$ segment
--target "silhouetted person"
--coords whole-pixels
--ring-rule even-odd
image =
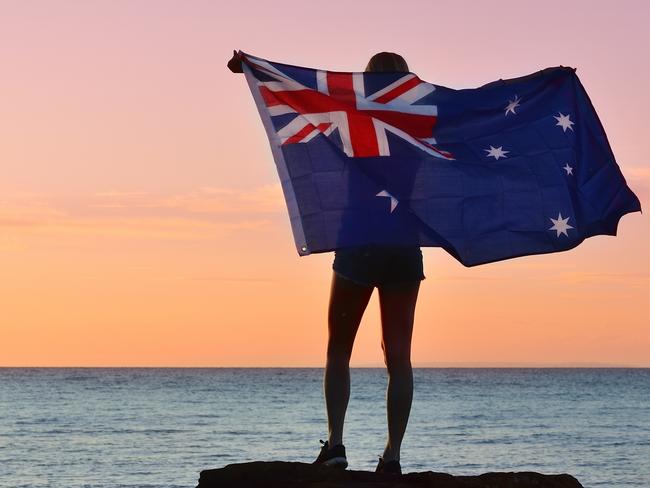
[[[397,246],[369,245],[342,248],[335,250],[328,315],[328,326],[329,334],[324,382],[329,435],[327,441],[323,442],[320,453],[314,463],[344,468],[348,465],[342,440],[344,421],[350,394],[350,376],[349,363],[357,331],[373,290],[377,287],[379,295],[382,330],[382,349],[388,373],[387,405],[388,438],[383,454],[379,459],[376,472],[401,473],[400,450],[410,413],[413,394],[413,376],[410,358],[414,315],[420,283],[424,277],[421,249],[416,246]],[[365,71],[376,71],[408,72],[407,62],[400,56],[394,53],[382,52],[371,57]],[[242,72],[241,61],[236,52],[227,65],[234,72]]]

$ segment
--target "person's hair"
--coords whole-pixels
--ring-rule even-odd
[[[407,64],[403,57],[398,54],[390,52],[381,52],[372,56],[365,69],[366,72],[396,71],[399,72],[410,72]]]

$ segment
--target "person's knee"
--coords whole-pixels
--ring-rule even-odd
[[[327,356],[334,361],[345,360],[350,358],[356,334],[356,330],[358,326],[358,322],[352,320],[343,313],[339,312],[334,314],[330,313],[329,322],[329,335],[327,349]]]
[[[407,370],[411,368],[411,362],[410,351],[388,351],[384,348],[384,361],[388,371],[398,371]]]
[[[351,356],[352,351],[351,347],[331,342],[329,342],[327,350],[327,361],[331,364],[340,364],[342,365],[349,364]]]

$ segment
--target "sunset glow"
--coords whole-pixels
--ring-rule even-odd
[[[332,253],[298,256],[268,142],[244,77],[225,68],[234,48],[278,62],[327,69],[361,71],[373,53],[384,50],[401,53],[422,80],[455,88],[473,87],[559,65],[575,67],[604,125],[619,166],[644,208],[650,201],[650,163],[647,153],[650,71],[648,60],[650,8],[646,2],[546,2],[542,4],[504,1],[491,5],[475,2],[408,2],[408,19],[386,15],[379,2],[336,2],[320,9],[293,0],[279,7],[269,2],[152,1],[126,2],[4,2],[0,19],[0,53],[4,67],[0,82],[0,268],[0,366],[324,366]],[[617,236],[596,236],[570,251],[465,268],[440,248],[423,248],[426,280],[422,283],[413,337],[412,365],[611,365],[650,366],[650,290],[649,227],[646,215],[637,212],[621,218]],[[375,291],[357,336],[351,366],[383,366],[378,301]]]

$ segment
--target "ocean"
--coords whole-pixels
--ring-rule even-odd
[[[196,487],[200,471],[255,460],[314,461],[327,434],[322,368],[0,368],[0,487],[147,487],[151,488]],[[585,487],[650,487],[650,368],[414,368],[414,400],[401,452],[402,472],[433,471],[469,475],[492,471],[530,471],[573,474]],[[351,392],[343,438],[350,469],[373,471],[386,443],[386,370],[381,368],[351,368]]]

